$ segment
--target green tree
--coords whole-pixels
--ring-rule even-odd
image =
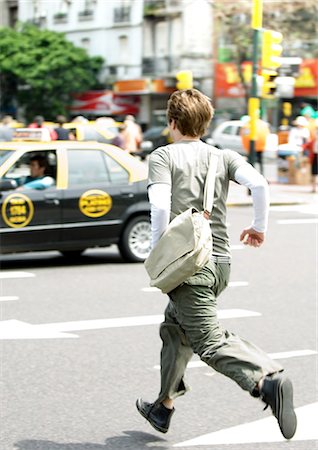
[[[2,103],[16,101],[25,109],[26,119],[31,120],[35,114],[42,114],[46,119],[51,120],[58,114],[67,114],[68,107],[72,101],[72,94],[99,87],[97,77],[104,60],[100,57],[90,57],[85,50],[77,47],[65,39],[64,34],[41,29],[29,24],[19,24],[16,29],[0,27],[0,76]]]

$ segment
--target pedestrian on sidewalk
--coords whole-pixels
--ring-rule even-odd
[[[308,142],[304,144],[303,148],[305,152],[309,152],[309,158],[311,166],[312,186],[312,191],[313,193],[317,192],[318,166],[318,119],[316,119],[315,122],[315,132],[312,139]]]
[[[168,431],[171,418],[175,411],[174,402],[177,397],[184,394],[188,389],[184,376],[187,364],[195,352],[206,364],[235,381],[240,387],[270,406],[286,439],[292,438],[296,429],[296,418],[293,406],[293,390],[291,381],[282,374],[283,367],[253,344],[222,328],[217,318],[217,298],[229,283],[231,262],[230,247],[226,216],[226,201],[230,180],[243,184],[251,190],[254,207],[254,221],[241,232],[240,240],[251,247],[260,247],[264,242],[269,209],[268,186],[264,177],[260,174],[235,151],[216,149],[200,140],[212,119],[213,109],[209,99],[197,90],[191,89],[173,92],[168,102],[167,115],[169,129],[174,143],[158,148],[150,155],[148,189],[151,211],[152,242],[154,247],[171,219],[191,207],[202,210],[204,185],[208,169],[210,152],[214,153],[218,159],[212,215],[213,256],[206,266],[168,294],[169,298],[164,320],[160,327],[160,335],[162,340],[161,359],[161,390],[153,404],[138,398],[136,405],[139,412],[156,430],[164,433]]]
[[[259,165],[259,170],[262,175],[264,174],[263,154],[265,150],[268,137],[270,133],[270,129],[268,123],[259,118],[256,121],[256,139],[255,143],[256,161]],[[242,127],[240,132],[243,146],[248,155],[250,151],[250,143],[251,127],[250,118],[248,117],[246,121]]]
[[[140,125],[136,123],[135,117],[131,115],[127,115],[124,121],[125,129],[123,133],[124,143],[124,149],[128,151],[129,153],[134,154],[138,154],[138,153],[142,139],[142,131]]]

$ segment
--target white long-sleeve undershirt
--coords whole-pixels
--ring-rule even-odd
[[[269,198],[269,189],[268,184],[265,178],[250,165],[246,164],[238,168],[235,173],[235,180],[240,184],[245,186],[250,189],[253,201],[254,217],[251,225],[254,230],[260,232],[266,232],[267,229],[270,199]]]
[[[264,177],[260,174],[250,165],[244,164],[237,169],[235,173],[235,180],[240,184],[245,186],[250,189],[253,202],[254,217],[251,225],[253,229],[259,232],[265,232],[267,228],[269,208],[269,192],[268,185]],[[167,227],[170,220],[171,202],[171,185],[164,183],[155,183],[149,186],[148,191],[149,200],[151,205],[151,220],[152,242],[152,247],[156,244]]]

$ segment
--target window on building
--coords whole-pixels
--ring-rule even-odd
[[[90,47],[90,38],[89,38],[86,37],[81,39],[81,47],[85,49],[87,51],[89,51]]]
[[[17,22],[18,18],[18,7],[17,2],[11,2],[13,3],[9,4],[8,13],[9,18],[8,16],[9,25],[10,27],[14,27]]]
[[[114,23],[118,23],[129,22],[130,20],[131,11],[131,7],[127,5],[125,5],[118,7],[114,8]]]
[[[128,36],[126,35],[121,35],[123,36],[119,36],[119,55],[120,63],[122,64],[126,64],[129,57],[128,48]]]
[[[78,16],[79,20],[83,21],[84,20],[92,20],[94,16],[94,11],[96,6],[97,0],[84,0],[83,4],[83,8],[78,14]]]

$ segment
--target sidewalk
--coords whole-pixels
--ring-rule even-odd
[[[318,193],[311,193],[312,185],[299,185],[281,184],[276,182],[272,182],[269,184],[270,190],[270,201],[271,205],[316,204],[318,210]],[[252,197],[248,195],[247,188],[232,182],[230,184],[227,206],[243,206],[252,204]]]

